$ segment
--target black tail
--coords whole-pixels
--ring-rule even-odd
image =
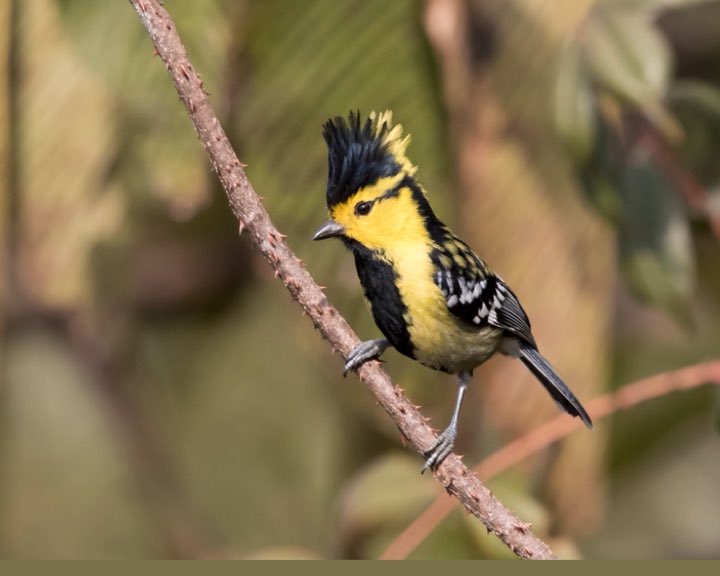
[[[546,359],[534,347],[527,343],[521,341],[520,346],[520,359],[539,380],[557,403],[561,407],[569,414],[576,417],[580,417],[588,428],[592,429],[592,422],[589,416],[579,401],[556,373]]]

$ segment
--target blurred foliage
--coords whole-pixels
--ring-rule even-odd
[[[354,377],[340,378],[341,359],[332,357],[267,267],[237,235],[237,228],[186,115],[137,17],[127,3],[77,0],[11,0],[1,10],[3,77],[0,104],[14,114],[0,113],[0,264],[4,281],[0,293],[0,554],[7,558],[112,558],[157,557],[264,558],[375,557],[439,493],[435,482],[419,475],[420,460],[401,445],[398,433]],[[720,2],[599,2],[564,48],[555,83],[557,124],[587,195],[618,228],[620,260],[637,294],[676,315],[695,313],[697,337],[692,336],[619,295],[615,385],[643,374],[717,356],[720,281],[717,240],[707,231],[718,218],[719,52]],[[319,126],[332,115],[391,108],[413,138],[410,154],[438,212],[451,223],[472,205],[455,190],[454,157],[465,153],[447,128],[447,101],[438,69],[443,56],[430,47],[423,28],[424,1],[251,0],[165,1],[214,106],[275,221],[329,295],[364,338],[377,332],[363,307],[351,259],[339,245],[313,245],[308,238],[324,217],[325,153]],[[576,533],[557,533],[556,508],[542,489],[545,459],[494,478],[491,488],[563,556],[717,556],[716,496],[717,448],[701,424],[714,393],[703,391],[659,402],[616,418],[608,465],[616,484],[608,505],[606,527],[578,543]],[[509,551],[458,509],[413,553],[412,558],[508,557]],[[426,413],[443,422],[452,402],[451,380],[388,354],[388,369]],[[533,63],[508,60],[507,100],[476,103],[523,115],[524,127],[544,126],[515,87]],[[487,184],[503,191],[522,178],[536,184],[547,175],[548,145],[528,155],[536,173],[519,161]],[[506,438],[498,431],[481,442],[477,391],[472,389],[461,445],[473,447],[501,444]],[[539,2],[504,2],[520,27],[536,19]],[[483,43],[492,21],[472,38],[476,56],[493,60],[492,42]],[[543,246],[530,226],[522,237]],[[659,529],[681,517],[677,532]],[[657,476],[663,480],[658,489],[644,490]],[[503,236],[517,253],[518,238]],[[682,475],[692,465],[692,483]]]
[[[555,106],[556,126],[573,159],[582,186],[592,203],[619,227],[619,257],[630,289],[642,300],[672,314],[677,319],[687,324],[689,303],[696,289],[695,258],[690,229],[692,220],[708,221],[718,235],[717,183],[716,138],[720,96],[720,87],[713,75],[684,78],[676,62],[677,55],[669,27],[676,13],[696,14],[696,21],[709,16],[717,21],[720,7],[717,2],[689,0],[669,3],[608,0],[598,2],[586,23],[567,44],[559,67]],[[704,33],[716,34],[715,28]]]
[[[420,18],[422,4],[414,0],[401,0],[391,3],[373,2],[344,2],[280,0],[254,3],[248,13],[247,40],[244,60],[253,71],[251,83],[240,103],[241,110],[233,127],[237,133],[249,136],[240,147],[241,156],[253,178],[262,183],[263,196],[278,225],[289,237],[289,241],[318,278],[346,281],[351,264],[340,245],[318,248],[305,242],[323,218],[326,165],[324,143],[319,136],[322,123],[330,116],[347,114],[351,108],[363,111],[392,109],[407,132],[413,135],[412,160],[421,167],[420,177],[430,190],[441,190],[448,155],[443,132],[441,110],[430,52],[422,33]],[[433,201],[442,208],[448,197],[440,192],[433,194]],[[356,309],[358,288],[354,280],[349,294]],[[332,294],[344,305],[344,294]]]
[[[695,276],[689,223],[684,214],[682,201],[654,163],[640,150],[636,150],[628,161],[620,188],[621,202],[623,206],[619,238],[621,261],[626,277],[631,285],[650,302],[673,313],[678,318],[687,317],[686,299],[691,295]]]

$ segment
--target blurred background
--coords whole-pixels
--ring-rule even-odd
[[[9,558],[305,557],[310,558],[376,558],[440,492],[392,424],[354,375],[342,379],[341,364],[239,230],[169,79],[130,3],[74,0],[6,0],[0,4],[0,275],[0,557]],[[330,116],[390,108],[413,138],[409,153],[439,215],[473,246],[521,296],[540,346],[583,401],[648,375],[720,358],[720,2],[716,0],[579,0],[561,3],[538,0],[210,0],[164,1],[255,188],[281,231],[335,304],[365,340],[378,334],[363,304],[351,257],[339,243],[311,243],[312,232],[325,218],[326,153],[320,126]],[[720,558],[720,460],[717,388],[709,385],[667,395],[600,421],[488,481],[493,491],[564,558]],[[456,447],[469,466],[558,413],[556,407],[519,362],[497,357],[475,372]],[[506,558],[512,555],[474,519],[457,509],[411,554],[411,558]],[[453,381],[389,351],[385,367],[439,429],[447,422],[456,389]]]

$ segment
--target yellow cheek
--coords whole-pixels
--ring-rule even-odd
[[[347,212],[339,213],[335,216],[344,227],[348,236],[356,240],[371,250],[381,251],[386,253],[398,250],[402,252],[415,250],[424,253],[429,242],[428,233],[413,201],[410,197],[410,191],[402,191],[401,196],[384,199],[376,203],[371,213],[365,216],[354,216],[348,219]]]
[[[372,185],[364,188],[360,190],[347,201],[334,207],[331,211],[331,217],[337,222],[344,226],[349,235],[351,231],[361,234],[369,219],[367,216],[359,216],[354,213],[355,206],[359,203],[365,201],[373,201],[398,185],[405,176],[404,172],[400,172],[393,176],[382,178]],[[375,209],[381,203],[381,202],[373,208]],[[359,239],[353,233],[353,237]]]
[[[349,216],[350,211],[348,209],[349,207],[346,203],[334,208],[330,211],[330,217],[336,222],[344,226],[348,230],[352,225],[352,220]]]

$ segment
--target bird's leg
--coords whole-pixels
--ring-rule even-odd
[[[371,360],[377,360],[387,348],[389,344],[388,340],[381,338],[379,339],[364,341],[352,350],[347,357],[343,372],[344,377],[349,371],[358,369],[364,363]]]
[[[456,439],[459,414],[466,389],[472,377],[472,371],[463,371],[458,374],[458,388],[455,406],[448,426],[438,437],[435,443],[429,450],[424,453],[426,460],[420,472],[423,473],[427,470],[435,470],[450,453],[452,450]]]

